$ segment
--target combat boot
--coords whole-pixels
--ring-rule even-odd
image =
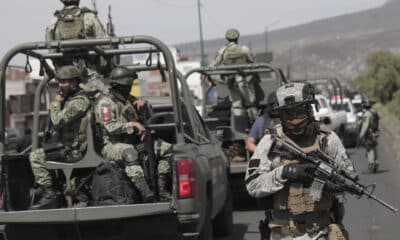
[[[160,197],[162,202],[163,201],[167,201],[171,199],[171,195],[168,191],[167,189],[168,179],[168,175],[166,174],[160,174],[158,179],[159,191]]]
[[[143,177],[135,179],[134,185],[139,191],[144,202],[154,202],[154,194],[149,187],[147,183]]]
[[[60,203],[58,197],[55,193],[51,188],[43,188],[44,191],[41,197],[38,202],[30,207],[30,210],[36,210],[53,209],[58,208],[60,207]]]

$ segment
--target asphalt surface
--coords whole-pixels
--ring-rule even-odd
[[[395,214],[372,200],[364,197],[360,199],[348,194],[345,203],[346,212],[344,222],[349,234],[351,240],[395,240],[400,239],[400,213]],[[377,174],[366,174],[367,162],[365,158],[365,152],[362,148],[354,149],[348,149],[351,158],[355,165],[356,169],[360,176],[360,182],[364,184],[369,184],[376,183],[375,195],[390,203],[396,207],[400,207],[400,161],[396,159],[393,151],[391,147],[392,143],[386,142],[384,138],[380,138],[378,148],[378,157],[380,166]],[[235,201],[234,222],[234,234],[229,237],[216,239],[223,240],[251,240],[260,239],[258,228],[258,221],[263,218],[263,211],[254,209],[255,204],[251,199],[245,200],[240,198],[240,202]]]

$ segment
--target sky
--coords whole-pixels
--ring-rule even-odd
[[[259,33],[264,32],[266,27],[270,30],[274,30],[333,16],[354,12],[382,5],[386,0],[273,0],[201,0],[202,23],[204,40],[223,37],[227,28],[236,27],[242,35]],[[105,26],[107,19],[107,13],[108,5],[111,4],[113,21],[115,25],[117,35],[121,36],[128,35],[150,35],[160,39],[169,45],[199,40],[199,32],[197,0],[96,0],[100,19]],[[0,39],[0,58],[15,45],[19,43],[44,40],[45,29],[55,10],[62,7],[62,3],[57,0],[11,0],[1,6],[0,11],[0,24],[2,35]],[[92,0],[81,0],[81,6],[93,7]]]

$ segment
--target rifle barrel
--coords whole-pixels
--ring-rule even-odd
[[[387,208],[393,212],[396,213],[398,210],[398,208],[396,208],[391,205],[380,199],[374,195],[366,192],[364,192],[365,195],[369,198],[370,198],[374,200],[383,206]]]

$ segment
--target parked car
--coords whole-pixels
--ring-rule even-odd
[[[343,98],[343,107],[346,112],[346,122],[344,135],[342,139],[343,143],[345,147],[355,147],[357,143],[357,140],[359,132],[359,118],[360,118],[357,114],[357,110],[350,99],[348,98]]]
[[[324,123],[331,129],[337,133],[339,137],[343,137],[345,130],[345,126],[347,121],[346,112],[343,110],[333,110],[329,102],[328,98],[320,94],[316,94],[316,96],[315,97],[318,103],[318,108],[314,106],[314,115],[316,119]]]

